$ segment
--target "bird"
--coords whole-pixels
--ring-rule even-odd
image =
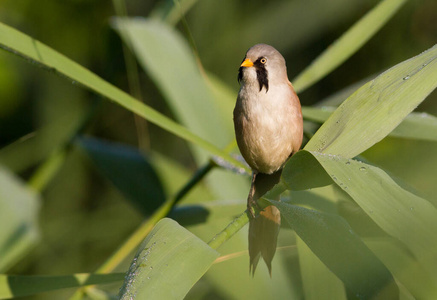
[[[249,271],[253,277],[261,255],[265,261],[271,277],[271,263],[275,254],[281,218],[279,210],[274,206],[268,206],[255,215],[253,208],[258,207],[257,200],[279,181],[283,166],[291,156],[300,149],[303,137],[303,122],[300,101],[287,75],[286,61],[279,51],[267,44],[257,44],[248,49],[238,71],[238,80],[240,86],[233,114],[235,134],[238,147],[243,157],[252,170],[252,176],[251,185],[247,199],[247,211],[249,215],[249,252],[250,260]]]

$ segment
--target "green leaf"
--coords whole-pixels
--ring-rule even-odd
[[[290,226],[327,267],[341,279],[349,290],[360,299],[367,299],[375,297],[380,299],[384,299],[383,295],[392,297],[398,294],[397,287],[390,273],[374,254],[370,251],[360,238],[355,234],[345,220],[337,215],[317,211],[298,206],[271,200],[267,200],[272,204],[276,206],[281,212],[281,216],[285,219]]]
[[[401,247],[394,241],[383,239],[364,240],[368,246],[383,262],[401,284],[404,285],[415,299],[437,299],[437,286],[436,282],[414,257],[405,247]]]
[[[330,46],[300,74],[293,80],[293,84],[297,92],[301,92],[328,74],[346,60],[365,44],[394,14],[407,0],[386,0],[381,2],[354,25],[336,41]]]
[[[332,155],[311,152],[337,185],[345,192],[372,218],[374,222],[386,232],[401,241],[415,256],[425,269],[433,276],[433,280],[437,283],[437,258],[435,254],[437,247],[437,238],[435,234],[437,227],[437,209],[429,202],[417,196],[402,188],[381,169],[354,160]]]
[[[320,163],[308,151],[297,151],[287,163],[282,172],[282,182],[286,184],[288,190],[296,191],[305,190],[313,188],[322,187],[333,183],[331,177],[320,167]]]
[[[320,260],[300,238],[297,239],[297,244],[299,256],[299,265],[301,269],[302,281],[306,300],[321,300],[326,299],[347,300],[344,285]]]
[[[120,299],[132,299],[132,297],[140,299],[183,299],[184,297],[191,288],[210,267],[219,254],[205,243],[172,220],[166,218],[157,223],[156,225],[141,245],[130,267],[123,286],[120,292]]]
[[[37,219],[40,203],[39,195],[27,188],[24,183],[0,165],[0,259],[0,271],[5,271],[29,251],[32,246],[36,243],[39,238],[39,231],[37,223]]]
[[[113,283],[114,282],[122,281],[124,277],[124,273],[100,274],[91,274],[81,273],[83,274],[78,274],[58,276],[32,276],[6,275],[0,274],[0,299],[4,299],[35,295],[35,294],[73,287],[79,287],[89,285]]]
[[[297,235],[296,240],[296,244],[298,252],[299,265],[304,295],[304,299],[315,299],[319,300],[326,299],[346,299],[346,294],[345,287],[342,281],[332,272],[325,265]],[[304,207],[323,211],[327,213],[337,213],[337,196],[334,190],[334,185],[302,191],[291,191],[285,194],[281,197],[281,201],[295,205],[306,206]]]
[[[142,66],[158,86],[173,110],[177,118],[193,132],[205,139],[214,138],[215,143],[221,147],[225,147],[233,137],[232,114],[225,116],[221,115],[215,102],[214,97],[200,71],[194,56],[187,43],[177,31],[166,24],[155,20],[135,18],[136,19],[114,19],[115,27],[127,45],[131,47]],[[223,117],[227,117],[228,122],[224,122]]]
[[[437,46],[419,55],[403,62],[383,73],[373,80],[364,85],[348,98],[331,116],[321,127],[305,147],[306,150],[339,155],[350,158],[359,154],[381,140],[388,134],[420,103],[432,92],[437,85]]]
[[[243,165],[228,154],[224,152],[211,143],[201,138],[157,111],[137,100],[123,91],[100,78],[95,74],[47,46],[36,40],[4,24],[0,23],[0,48],[15,54],[54,73],[62,75],[74,83],[79,84],[115,102],[119,105],[183,139],[188,141],[201,147],[212,154],[216,155],[238,166],[243,167]]]
[[[412,139],[416,139],[432,141],[437,141],[437,117],[426,113],[411,112],[391,133],[390,131],[389,136]],[[305,119],[322,123],[326,121],[336,109],[335,107],[302,107],[302,112]]]
[[[139,208],[142,213],[149,214],[159,207],[165,200],[166,197],[161,183],[153,167],[150,163],[137,149],[119,144],[102,141],[97,139],[83,137],[78,140],[79,145],[85,150],[102,174],[106,177],[130,200]]]

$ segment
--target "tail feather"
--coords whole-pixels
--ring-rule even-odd
[[[262,257],[268,268],[271,277],[271,263],[275,254],[277,245],[277,239],[279,231],[281,218],[279,210],[274,206],[268,206],[263,210],[254,218],[250,220],[249,227],[249,242],[250,272],[253,276],[260,258]],[[255,184],[255,191],[254,195],[255,201],[261,197],[277,183],[280,181],[281,170],[270,175],[260,173],[256,175]]]
[[[250,270],[253,276],[254,274],[261,255],[268,268],[271,277],[271,263],[275,254],[277,245],[277,237],[279,232],[280,222],[280,211],[274,206],[270,206],[261,211],[260,213],[256,218],[250,221],[249,228],[249,246],[250,266]]]

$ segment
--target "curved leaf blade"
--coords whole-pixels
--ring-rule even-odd
[[[341,280],[332,273],[300,238],[297,238],[297,244],[299,260],[299,264],[302,276],[302,283],[305,295],[305,299],[310,300],[322,300],[327,299],[345,300],[347,299],[344,285]]]
[[[429,141],[437,141],[437,117],[427,113],[411,112],[391,133],[390,131],[389,136],[402,138],[426,140]],[[302,107],[302,112],[305,119],[322,123],[326,121],[336,109],[335,107]]]
[[[219,254],[205,243],[174,221],[166,218],[157,223],[155,227],[146,238],[140,247],[138,252],[131,265],[120,293],[120,299],[131,299],[135,298],[142,299],[182,299],[191,288],[210,267]]]
[[[333,182],[352,198],[377,225],[383,230],[400,241],[396,244],[384,244],[384,247],[370,247],[397,279],[413,294],[421,298],[425,295],[432,300],[436,296],[437,276],[436,272],[437,260],[435,253],[437,246],[437,239],[435,235],[437,228],[437,209],[426,200],[417,196],[402,188],[383,171],[375,167],[357,161],[336,156],[302,150],[292,157],[285,167],[282,176],[283,184],[289,188],[298,187],[302,189],[315,187],[307,180],[296,180],[300,177],[321,177],[325,179],[325,185]],[[310,166],[308,173],[303,173],[305,164]],[[412,275],[420,272],[420,277]],[[319,169],[315,160],[319,162]],[[298,166],[303,166],[299,170]]]
[[[437,209],[429,202],[403,189],[381,169],[369,165],[358,161],[337,156],[311,152],[335,183],[347,193],[384,231],[401,241],[415,256],[421,265],[429,272],[428,276],[432,277],[437,284],[437,257],[435,253],[437,247],[437,238],[435,234],[437,227]]]
[[[392,241],[381,240],[375,239],[377,240],[367,240],[365,241],[368,246],[384,263],[391,272],[395,275],[396,279],[404,285],[415,299],[433,299],[437,298],[437,286],[435,282],[428,274],[425,268],[422,267],[410,252],[406,249],[401,247]]]
[[[437,45],[419,55],[397,65],[380,75],[360,88],[345,101],[339,107],[321,127],[305,147],[306,150],[339,155],[348,158],[354,157],[378,142],[398,126],[405,117],[434,90],[437,85]]]
[[[344,282],[345,286],[359,298],[364,299],[376,298],[381,299],[393,299],[399,292],[391,274],[379,260],[367,247],[364,243],[352,230],[345,220],[339,216],[309,209],[302,207],[272,200],[267,200],[277,207],[289,225],[329,269]]]

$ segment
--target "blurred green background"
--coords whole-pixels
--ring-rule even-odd
[[[255,43],[263,42],[275,46],[286,58],[289,76],[291,80],[356,21],[379,2],[359,0],[265,1],[204,0],[184,2],[194,4],[185,15],[185,24],[179,22],[176,27],[193,45],[205,70],[215,75],[238,92],[237,71],[246,50]],[[43,158],[39,153],[51,146],[56,138],[78,126],[81,116],[88,111],[92,111],[92,117],[84,129],[85,134],[137,147],[146,153],[157,152],[176,161],[193,173],[197,167],[186,143],[157,127],[140,121],[144,130],[139,131],[133,114],[64,79],[47,72],[1,50],[0,55],[0,149],[39,130],[48,130],[47,137],[43,144],[22,156],[22,161],[1,161],[25,180],[29,179]],[[13,274],[64,274],[92,272],[102,264],[143,220],[145,216],[120,194],[112,184],[98,172],[84,151],[74,145],[69,153],[65,163],[44,191],[40,214],[41,240],[28,255],[7,272]],[[0,21],[37,39],[84,66],[125,91],[130,91],[122,42],[119,36],[110,26],[111,18],[116,15],[112,1],[97,0],[68,0],[60,1],[2,0],[0,7]],[[299,95],[303,105],[312,105],[353,84],[380,73],[388,68],[433,46],[437,40],[437,2],[433,0],[407,2],[386,26],[344,64],[308,90]],[[364,153],[364,157],[405,182],[429,199],[437,203],[437,144],[429,142],[387,138]],[[138,67],[142,98],[145,103],[170,116],[173,114],[153,81]],[[128,16],[160,15],[174,1],[151,1],[125,0]],[[435,90],[417,110],[437,115],[437,94]],[[41,295],[38,299],[61,299],[68,295],[68,290]],[[244,203],[244,196],[237,193],[229,196]]]

